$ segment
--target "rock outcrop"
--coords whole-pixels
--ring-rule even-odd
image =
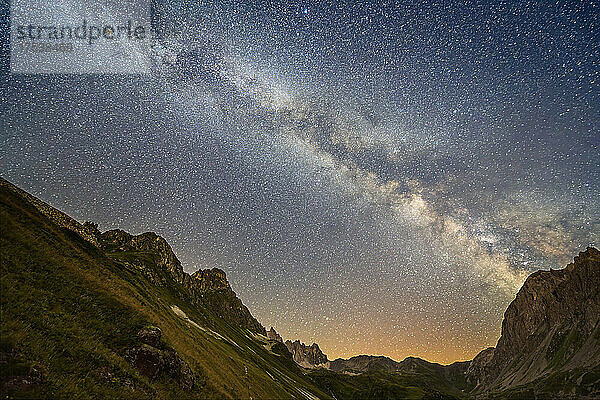
[[[510,390],[536,382],[534,393],[538,393],[540,386],[558,388],[560,396],[600,396],[600,380],[589,375],[590,371],[600,369],[600,250],[590,248],[581,253],[563,270],[539,271],[530,275],[505,313],[500,338],[495,349],[486,349],[475,358],[467,373],[467,379],[476,385],[473,393],[480,394]]]
[[[193,283],[189,289],[191,293],[190,301],[197,306],[205,308],[214,315],[219,317],[242,329],[246,329],[266,335],[266,330],[252,315],[248,309],[236,295],[234,291],[230,289],[226,289],[210,290],[200,289]]]
[[[191,275],[192,279],[192,285],[201,290],[231,290],[231,288],[228,281],[227,281],[225,272],[217,268],[212,268],[214,269],[199,270],[195,272]]]
[[[0,393],[21,392],[34,389],[38,387],[43,382],[44,378],[41,371],[23,360],[22,355],[18,353],[11,343],[2,343],[0,350],[0,370],[2,373],[0,383]]]
[[[306,345],[298,340],[294,341],[287,340],[285,344],[292,356],[294,361],[299,365],[305,368],[314,368],[323,367],[328,368],[329,363],[326,355],[320,350],[319,346],[315,343],[309,346]]]
[[[268,339],[277,341],[278,342],[283,343],[283,340],[281,336],[277,333],[273,327],[272,327],[267,331],[266,335]]]
[[[143,270],[154,283],[158,285],[164,285],[171,279],[180,284],[188,285],[191,281],[189,275],[184,272],[181,264],[175,255],[167,241],[160,236],[152,232],[148,232],[137,235],[132,235],[122,230],[117,229],[108,231],[97,235],[100,248],[108,254],[116,256],[120,259],[127,259],[127,257],[119,257],[119,253],[126,256],[131,254],[131,252],[140,253],[146,253],[147,257],[140,260],[139,257],[129,257],[129,259],[137,259],[138,263],[135,266]],[[153,268],[148,268],[150,259]]]
[[[164,345],[161,340],[162,331],[157,327],[153,326],[149,326],[142,329],[137,336],[139,345],[129,349],[126,353],[125,358],[129,363],[143,375],[153,380],[163,377],[167,377],[177,382],[182,389],[189,391],[194,388],[195,381],[195,377],[189,365],[183,360],[179,356],[175,350]]]

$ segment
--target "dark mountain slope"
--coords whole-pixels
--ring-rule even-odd
[[[144,245],[121,251],[107,252],[90,240],[54,222],[48,215],[65,215],[49,207],[42,214],[35,204],[4,180],[0,185],[1,320],[1,396],[69,398],[288,398],[329,398],[305,377],[301,369],[292,362],[288,354],[271,351],[272,343],[261,334],[262,328],[253,318],[246,324],[236,325],[231,318],[247,311],[236,308],[239,304],[220,271],[205,272],[183,279],[192,283],[186,285],[174,279],[162,263],[165,253]],[[165,285],[157,285],[147,274],[161,274]],[[150,239],[166,250],[157,236],[146,235],[142,240]],[[145,331],[161,333],[149,338]],[[78,224],[89,231],[93,226]]]

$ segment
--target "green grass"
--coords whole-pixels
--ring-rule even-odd
[[[427,374],[412,374],[396,372],[378,371],[359,374],[355,375],[339,373],[321,369],[313,371],[310,375],[320,386],[340,399],[459,399],[464,397],[459,391],[441,377],[433,377]]]

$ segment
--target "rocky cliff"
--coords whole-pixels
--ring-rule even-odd
[[[181,264],[175,255],[170,246],[164,238],[152,232],[148,232],[137,235],[132,235],[122,230],[112,230],[102,233],[96,229],[94,236],[97,240],[99,247],[109,255],[122,261],[127,262],[141,270],[147,275],[150,280],[157,285],[163,285],[172,280],[179,284],[190,285],[191,280],[189,275],[185,273]],[[86,223],[85,226],[95,226],[94,224]]]
[[[502,392],[522,388],[532,395],[542,395],[551,391],[565,397],[600,396],[600,252],[593,247],[581,253],[563,270],[539,271],[529,276],[505,313],[500,338],[495,349],[485,349],[474,359],[467,373],[467,379],[476,386],[472,393],[482,395],[493,392]]]
[[[466,377],[468,382],[474,387],[480,387],[484,376],[486,375],[486,368],[492,358],[493,358],[495,349],[494,347],[490,347],[483,350],[471,361],[469,366],[466,372]]]
[[[293,341],[287,340],[285,344],[296,363],[306,368],[316,368],[322,366],[328,368],[328,360],[326,355],[324,354],[316,343],[308,346],[298,340]]]
[[[218,268],[213,268],[211,269],[199,270],[195,272],[191,275],[192,281],[197,288],[201,290],[232,290],[227,280],[226,275],[224,271]]]

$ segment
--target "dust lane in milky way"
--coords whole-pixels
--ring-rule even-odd
[[[283,337],[318,343],[329,358],[377,353],[400,359],[410,355],[441,362],[468,359],[497,340],[503,312],[530,271],[560,267],[589,244],[598,244],[600,201],[593,189],[599,186],[600,101],[598,5],[579,2],[430,3],[426,2],[311,3],[179,2],[166,0],[155,7],[156,43],[153,49],[154,71],[149,77],[109,76],[11,75],[3,68],[0,166],[4,177],[80,220],[95,220],[102,229],[121,228],[134,233],[155,230],[169,241],[188,271],[215,266],[225,269],[234,289],[262,323],[276,328]]]

